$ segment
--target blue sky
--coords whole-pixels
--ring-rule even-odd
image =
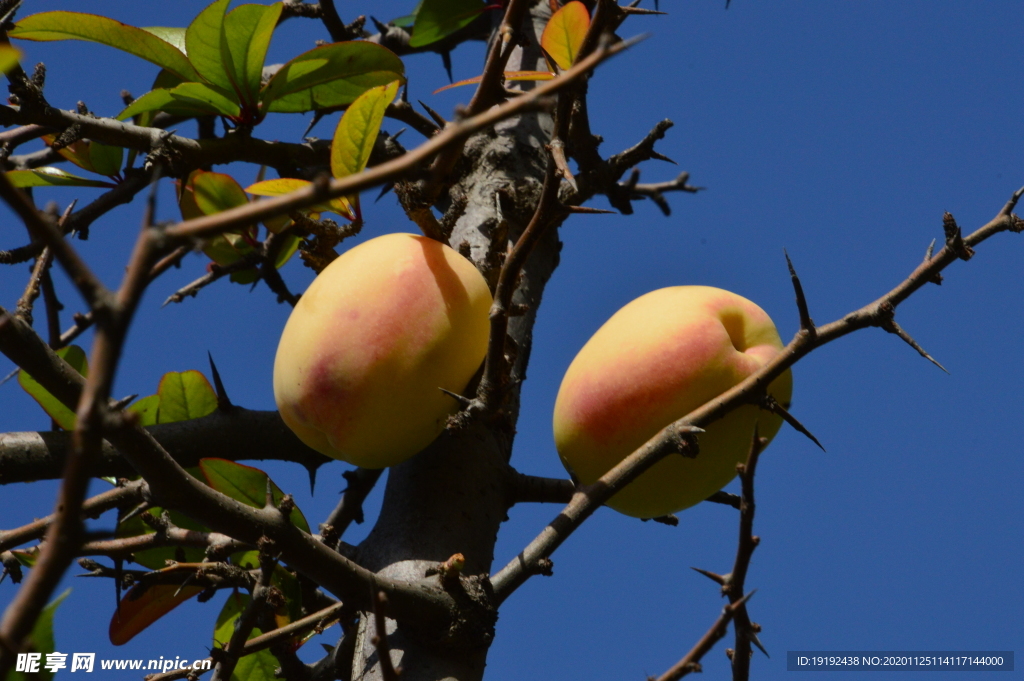
[[[683,168],[706,193],[671,196],[672,217],[641,201],[632,216],[576,216],[562,227],[563,257],[542,304],[512,463],[525,473],[565,476],[552,445],[550,415],[560,378],[582,343],[619,307],[649,290],[684,283],[728,288],[755,301],[772,316],[787,341],[799,326],[782,248],[787,249],[802,278],[814,320],[829,322],[889,291],[919,263],[948,209],[968,232],[990,219],[1024,180],[1024,99],[1020,7],[1015,2],[787,2],[662,0],[670,16],[631,19],[620,33],[652,32],[652,37],[601,68],[589,87],[592,124],[606,156],[635,143],[662,117],[677,123],[658,148],[680,164],[645,163],[641,181],[668,180]],[[756,533],[762,537],[746,583],[759,590],[749,606],[771,658],[754,657],[753,679],[784,678],[786,650],[1012,650],[1021,638],[1014,621],[1024,610],[1022,579],[1024,401],[1022,235],[1002,234],[981,246],[974,260],[949,267],[941,287],[929,286],[899,308],[896,320],[951,371],[945,375],[892,335],[866,330],[821,349],[794,368],[794,412],[826,446],[827,454],[785,427],[764,455],[758,471]],[[683,655],[714,621],[723,603],[716,586],[688,568],[729,571],[735,554],[737,519],[733,509],[704,503],[681,514],[679,528],[640,522],[603,508],[554,555],[554,577],[533,579],[504,605],[489,660],[488,678],[638,679],[661,672]],[[206,351],[213,353],[234,402],[253,409],[273,409],[270,366],[287,310],[267,291],[222,283],[179,305],[159,307],[167,294],[203,273],[203,258],[194,255],[154,284],[139,310],[117,381],[116,394],[151,393],[163,372],[206,367]],[[67,578],[74,591],[57,616],[57,649],[109,657],[204,656],[221,599],[205,605],[190,602],[121,649],[112,649],[105,635],[114,600],[110,584]],[[96,44],[24,44],[28,63],[46,60],[49,101],[65,109],[81,99],[102,116],[117,113],[122,87],[139,95],[148,88],[156,68]],[[111,285],[117,284],[139,221],[139,206],[128,206],[97,225],[78,249]],[[28,4],[27,11],[67,8],[102,13],[136,25],[185,25],[205,2],[54,1]],[[266,466],[281,487],[294,494],[311,524],[322,521],[337,500],[343,463],[324,466],[311,499],[304,470],[292,465]],[[50,512],[55,484],[12,485],[0,490],[0,527],[11,528]],[[444,113],[470,97],[469,88],[429,94],[447,81],[438,57],[409,58],[411,96]],[[495,551],[499,568],[559,512],[552,505],[513,508]],[[0,431],[44,429],[48,421],[13,381],[0,387]],[[282,61],[327,36],[311,21],[283,25],[271,48],[271,61]],[[389,196],[376,205],[367,200],[365,237],[414,229]],[[297,141],[309,118],[278,115],[257,130],[265,138]],[[1,305],[12,309],[28,273],[22,266],[0,268]],[[483,47],[470,44],[453,54],[456,80],[479,74]],[[414,3],[339,3],[345,12],[401,16]],[[9,217],[0,230],[0,249],[24,243],[22,227]],[[727,675],[723,641],[704,662],[708,674]],[[310,281],[309,271],[292,262],[283,275],[299,291]],[[82,304],[61,278],[65,324]],[[90,193],[65,188],[39,197],[65,202]],[[177,212],[165,192],[159,217],[172,220]],[[255,168],[230,169],[243,184],[254,178]],[[322,122],[313,134],[329,137],[334,119]],[[7,581],[0,586],[0,607],[14,592]],[[352,531],[349,542],[364,536],[369,523]]]

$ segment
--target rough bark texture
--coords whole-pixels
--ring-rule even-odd
[[[480,605],[463,609],[478,615],[461,619],[453,632],[406,632],[389,621],[389,640],[395,665],[403,667],[402,681],[481,680],[496,615],[487,608],[488,580],[497,533],[509,505],[505,492],[519,401],[519,384],[525,377],[536,313],[545,285],[557,264],[560,245],[555,227],[551,226],[531,255],[513,300],[524,307],[525,313],[510,320],[508,354],[513,357],[512,390],[500,420],[489,423],[475,421],[460,429],[449,431],[414,458],[389,470],[382,512],[368,538],[356,549],[359,563],[390,578],[417,580],[457,552],[466,558],[462,582],[448,588],[459,601]],[[540,193],[547,157],[544,147],[550,136],[550,118],[544,114],[512,119],[468,141],[455,173],[458,179],[448,198],[465,197],[466,207],[451,235],[451,246],[469,255],[485,273],[495,266],[494,255],[514,242],[531,218]],[[352,668],[352,681],[374,681],[381,678],[371,616],[362,617]],[[514,53],[508,69],[534,69],[541,58],[536,42],[550,14],[547,2],[540,2],[531,9],[533,29],[524,50]]]

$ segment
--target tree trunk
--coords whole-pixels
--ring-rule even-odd
[[[519,384],[525,377],[537,308],[545,285],[557,265],[560,242],[553,224],[532,252],[514,297],[525,313],[510,320],[506,351],[512,360],[512,388],[498,422],[482,423],[479,419],[445,433],[423,452],[389,470],[383,508],[374,528],[357,550],[358,562],[380,574],[395,579],[422,580],[428,571],[458,552],[466,557],[462,583],[449,588],[467,603],[467,612],[484,605],[485,616],[458,618],[458,625],[448,632],[405,631],[389,619],[388,626],[393,663],[403,669],[402,681],[481,680],[496,615],[489,603],[489,575],[497,533],[509,506],[507,481],[519,401]],[[468,141],[455,173],[459,179],[444,202],[463,196],[467,204],[452,233],[451,246],[469,256],[487,276],[494,268],[493,253],[505,253],[526,227],[537,205],[547,161],[544,146],[550,138],[551,122],[548,114],[533,114],[510,120]],[[381,679],[372,614],[363,613],[352,663],[351,681],[374,681]],[[512,55],[508,70],[544,68],[538,38],[551,13],[547,2],[537,2],[531,10],[532,31],[524,37],[529,43]]]

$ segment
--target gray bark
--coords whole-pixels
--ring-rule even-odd
[[[359,563],[392,579],[421,580],[429,569],[459,552],[467,559],[461,583],[447,588],[468,607],[450,632],[407,631],[389,620],[389,640],[395,665],[403,667],[402,681],[481,680],[496,616],[487,602],[490,572],[497,533],[508,509],[507,480],[518,409],[519,382],[525,378],[534,322],[544,287],[558,262],[559,240],[553,225],[531,254],[513,301],[525,305],[525,314],[512,318],[509,329],[513,389],[502,418],[496,423],[473,422],[463,428],[443,434],[431,446],[408,461],[389,470],[382,512],[368,538],[356,549]],[[514,243],[531,218],[540,194],[547,158],[544,146],[550,137],[551,121],[547,115],[532,115],[510,120],[470,140],[455,173],[459,178],[450,195],[466,197],[467,205],[452,234],[451,245],[470,256],[485,273],[492,266],[487,257],[494,247]],[[371,615],[363,613],[352,665],[351,681],[375,681],[381,678],[376,648],[370,641],[375,632]],[[547,2],[536,3],[531,12],[533,30],[528,47],[513,54],[508,70],[537,69],[542,57],[535,44],[550,14]]]

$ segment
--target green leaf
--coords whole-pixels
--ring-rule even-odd
[[[191,183],[196,204],[205,215],[212,215],[236,207],[247,204],[249,200],[244,189],[229,175],[220,173],[204,171],[197,171],[192,176]]]
[[[49,671],[45,668],[46,654],[55,652],[55,643],[53,631],[53,620],[57,608],[71,592],[70,587],[43,609],[35,623],[31,633],[23,644],[23,652],[34,652],[43,654],[38,671],[29,675],[23,672],[9,671],[7,681],[26,681],[30,678],[34,681],[50,681],[54,676],[54,672]],[[68,667],[70,670],[70,660],[68,660]]]
[[[282,10],[283,4],[279,2],[269,6],[252,4],[241,5],[225,16],[222,29],[222,58],[243,101],[254,105],[258,102],[264,61],[273,33]]]
[[[265,472],[256,468],[217,458],[200,459],[200,468],[208,484],[217,491],[248,505],[258,508],[263,508],[265,504],[267,486],[269,478]],[[309,527],[301,511],[296,507],[291,511],[290,520],[295,526],[308,533]],[[275,504],[279,504],[284,495],[278,486],[270,480],[272,495]]]
[[[306,180],[295,178],[276,178],[278,179],[264,180],[255,183],[244,189],[246,192],[257,196],[265,196],[270,197],[284,195],[305,188],[309,187],[312,183]]]
[[[472,22],[486,7],[481,0],[423,0],[417,12],[410,41],[410,47],[422,47],[436,42],[457,31]]]
[[[117,116],[117,120],[124,120],[140,114],[152,111],[162,111],[176,116],[221,115],[231,118],[239,116],[240,110],[238,103],[232,100],[212,87],[199,82],[184,82],[170,89],[154,89],[138,98]]]
[[[169,372],[162,377],[158,389],[160,401],[158,423],[170,423],[200,418],[214,412],[217,407],[217,398],[215,392],[204,375],[194,369],[183,372]]]
[[[312,183],[308,181],[296,178],[279,178],[255,183],[246,188],[245,191],[256,196],[278,196],[288,194],[294,191],[308,187]],[[324,203],[312,205],[301,212],[310,213],[334,212],[350,220],[354,219],[354,212],[349,201],[342,196]]]
[[[199,81],[199,75],[183,52],[170,43],[145,30],[125,24],[103,16],[65,11],[54,11],[31,15],[19,21],[9,33],[9,37],[37,41],[52,41],[75,39],[100,43],[116,48],[151,62],[176,74],[186,81]]]
[[[297,250],[302,240],[301,238],[293,234],[290,234],[285,237],[285,241],[278,252],[274,266],[279,269],[287,263]]]
[[[18,64],[22,53],[16,48],[9,45],[0,45],[0,73],[5,73]]]
[[[268,648],[241,658],[238,662],[231,677],[230,681],[278,681],[275,673],[280,664]]]
[[[75,428],[76,420],[75,413],[69,409],[26,372],[22,369],[19,373],[19,383],[26,392],[37,401],[47,414],[62,428],[69,431]],[[88,362],[84,350],[78,346],[73,345],[57,350],[56,354],[62,358],[80,374],[84,377],[88,375]]]
[[[233,178],[227,175],[199,170],[193,172],[180,195],[179,206],[184,219],[191,219],[207,214],[200,206],[196,196],[201,194],[203,206],[214,213],[240,204],[234,202],[248,200],[244,192]],[[226,266],[234,263],[253,251],[253,247],[237,233],[220,234],[203,242],[203,252],[219,265]],[[199,189],[195,188],[198,182]]]
[[[282,66],[262,91],[263,111],[296,113],[349,104],[367,89],[399,80],[404,81],[404,66],[399,58],[384,47],[364,41],[349,41],[318,47],[294,58]]]
[[[140,399],[127,407],[127,410],[138,414],[139,418],[139,424],[144,427],[155,425],[158,423],[158,411],[160,403],[160,397],[157,393]]]
[[[561,70],[568,70],[575,62],[590,25],[590,16],[585,6],[577,0],[573,0],[565,5],[552,15],[542,34],[541,45],[556,63]]]
[[[110,182],[89,179],[74,175],[55,167],[43,167],[34,169],[10,171],[6,173],[7,177],[15,187],[25,188],[32,187],[76,186],[83,187],[96,187],[111,188],[117,185]]]
[[[331,173],[337,178],[359,173],[365,168],[381,125],[386,108],[393,101],[399,86],[398,80],[389,84],[369,89],[357,98],[349,107],[339,121],[334,136],[331,149]]]
[[[251,600],[250,596],[235,591],[229,595],[216,620],[214,629],[213,642],[215,648],[224,648],[229,642],[234,632],[238,620]],[[250,636],[259,635],[259,629],[255,628]]]
[[[110,146],[93,141],[90,141],[89,146],[90,159],[93,165],[94,171],[102,175],[109,176],[114,176],[120,173],[124,157],[124,149],[120,147]]]
[[[186,29],[179,27],[140,27],[145,31],[152,34],[177,48],[178,50],[187,55],[186,38]]]
[[[229,278],[231,282],[243,285],[248,285],[253,283],[258,280],[259,276],[258,270],[254,268],[249,268],[230,273]]]
[[[234,91],[228,69],[222,58],[222,26],[226,10],[230,0],[215,0],[194,18],[184,34],[188,58],[200,75],[209,83],[225,93],[233,93]]]
[[[58,154],[80,168],[92,172],[96,172],[91,159],[90,146],[89,142],[85,140],[77,140],[57,150]],[[56,139],[56,134],[48,134],[40,137],[47,145],[52,147]]]

